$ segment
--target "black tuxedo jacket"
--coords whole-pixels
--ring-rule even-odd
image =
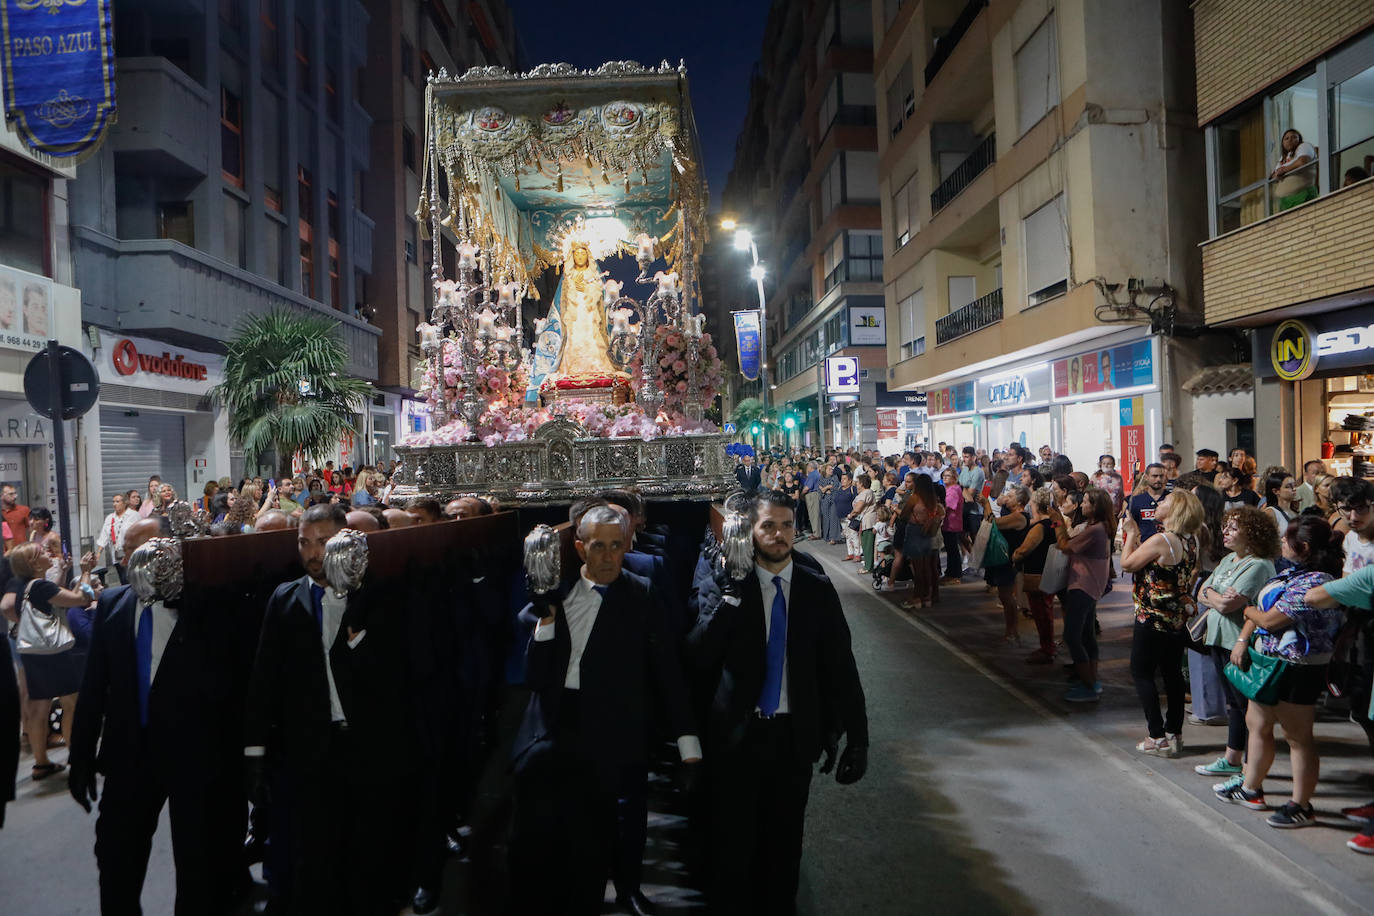
[[[624,570],[606,592],[583,654],[580,671],[581,726],[574,747],[562,748],[585,761],[594,761],[609,768],[646,761],[650,736],[664,723],[672,737],[695,733],[679,659],[664,631],[664,611],[646,579]],[[571,649],[571,635],[563,612],[556,613],[553,640],[528,642],[526,685],[534,691],[512,750],[517,770],[522,770],[553,746]],[[520,622],[532,632],[539,621],[531,605],[521,611]],[[666,723],[654,717],[652,703],[655,693],[660,701]]]
[[[750,493],[756,492],[761,487],[761,469],[756,465],[747,467],[741,463],[735,468],[735,474],[740,487]]]
[[[850,632],[832,582],[815,568],[813,560],[794,555],[788,611],[787,665],[789,706],[798,756],[806,760],[818,759],[827,733],[833,729],[847,734],[850,743],[867,746],[868,734],[864,695],[851,649]],[[716,593],[702,603],[696,624],[687,638],[693,669],[709,679],[704,690],[712,695],[705,735],[708,756],[718,749],[728,751],[739,747],[753,717],[765,676],[766,644],[762,590],[757,576],[751,573],[740,585],[741,603],[737,606]]]
[[[106,589],[99,597],[81,690],[81,708],[73,723],[71,755],[74,761],[95,761],[98,771],[107,775],[135,775],[132,770],[148,760],[179,761],[172,769],[180,779],[209,777],[235,759],[229,656],[212,632],[215,618],[208,614],[180,614],[161,657],[149,696],[149,721],[146,730],[140,725],[137,687],[138,679],[135,637],[138,619],[143,607],[130,586]]]
[[[248,689],[245,746],[265,746],[268,757],[292,776],[307,780],[315,779],[328,747],[331,714],[327,675],[310,593],[311,579],[307,575],[279,586],[268,601]],[[380,760],[394,751],[388,735],[394,735],[399,705],[405,699],[405,652],[397,621],[365,612],[379,601],[366,588],[350,596],[345,614],[329,653],[331,667],[344,715],[351,729],[359,733],[358,746],[374,751]],[[366,632],[353,649],[348,646],[348,628]]]

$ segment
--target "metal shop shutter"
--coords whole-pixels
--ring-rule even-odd
[[[110,498],[115,493],[135,489],[145,495],[149,476],[156,474],[174,487],[181,498],[186,498],[186,461],[183,417],[175,414],[140,411],[137,416],[127,416],[124,408],[102,406],[100,414],[102,475],[102,513],[109,511]]]

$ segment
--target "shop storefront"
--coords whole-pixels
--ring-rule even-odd
[[[929,434],[925,444],[927,448],[932,448],[941,441],[961,449],[966,445],[979,444],[977,433],[980,426],[975,407],[975,381],[969,380],[927,391],[927,408],[929,420]]]
[[[92,329],[96,347],[86,347],[102,381],[97,423],[87,443],[88,479],[94,481],[105,507],[113,494],[133,489],[145,492],[150,475],[158,475],[184,497],[199,499],[206,482],[232,475],[226,416],[209,401],[209,390],[223,379],[223,356],[194,351],[147,338],[127,336],[102,329]]]
[[[1280,422],[1256,425],[1260,449],[1271,450],[1274,444],[1264,441],[1270,434],[1280,436],[1282,448],[1272,450],[1293,467],[1310,458],[1325,458],[1331,474],[1374,477],[1374,372],[1374,305],[1363,306],[1289,320],[1260,329],[1253,337],[1253,363],[1257,379],[1256,415],[1273,409]],[[1278,385],[1281,397],[1265,399],[1264,391]]]
[[[1055,426],[1054,449],[1070,458],[1076,469],[1094,469],[1101,454],[1113,454],[1123,475],[1137,473],[1152,460],[1160,444],[1163,419],[1157,338],[1147,337],[1069,355],[1052,361],[1054,411],[1051,422]]]
[[[896,454],[923,447],[928,438],[927,397],[925,392],[915,391],[889,391],[884,383],[877,383],[875,397],[877,407],[877,447],[883,455]]]
[[[988,449],[1005,448],[1014,442],[1034,451],[1051,442],[1050,406],[1051,396],[1050,371],[1048,364],[1041,363],[1020,368],[1001,375],[980,378],[977,383],[977,404]]]
[[[1093,469],[1101,454],[1113,454],[1124,467],[1147,462],[1160,443],[1162,416],[1157,338],[1124,333],[1107,339],[1103,345],[1091,350],[1051,353],[1048,358],[973,378],[956,380],[928,392],[929,444],[944,442],[959,448],[971,444],[990,451],[1016,443],[1035,451],[1045,444],[1070,458],[1076,469]]]

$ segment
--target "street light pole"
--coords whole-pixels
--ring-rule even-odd
[[[757,247],[750,238],[749,246],[753,263],[750,270],[751,277],[755,280],[759,302],[759,321],[761,372],[761,401],[763,414],[765,418],[764,433],[764,446],[768,448],[768,434],[767,417],[770,399],[766,300],[763,282],[764,271],[759,261]]]

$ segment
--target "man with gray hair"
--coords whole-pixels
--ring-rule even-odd
[[[536,595],[519,617],[533,632],[526,653],[527,685],[533,693],[513,749],[517,799],[515,832],[511,844],[511,861],[550,863],[550,872],[535,882],[516,872],[512,890],[516,912],[599,913],[607,873],[617,849],[615,825],[618,787],[646,767],[649,738],[665,715],[684,763],[692,765],[700,761],[700,744],[695,734],[679,659],[665,634],[663,607],[648,580],[622,569],[632,534],[621,513],[605,504],[592,504],[579,513],[575,546],[583,565],[575,582],[555,593]],[[643,909],[647,899],[629,896],[635,889],[616,887],[619,903]],[[649,705],[655,692],[663,700],[663,712]]]

